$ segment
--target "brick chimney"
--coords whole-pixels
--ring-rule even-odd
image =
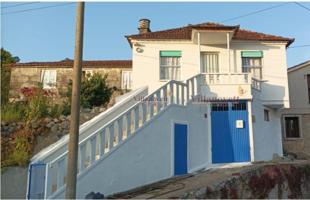
[[[138,31],[139,29],[139,34],[143,34],[146,33],[151,32],[150,27],[150,20],[148,19],[141,19],[139,20],[139,24]]]

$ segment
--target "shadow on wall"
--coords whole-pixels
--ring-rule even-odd
[[[285,100],[289,100],[288,99],[288,94],[286,99],[285,99],[285,95],[286,91],[284,86],[270,84],[267,82],[261,84],[261,93],[260,97],[263,102],[263,103],[267,104],[271,106],[275,106],[275,108],[282,108],[277,106],[279,106],[284,103]]]
[[[213,98],[218,97],[218,94],[214,92],[212,92],[210,86],[208,84],[204,83],[203,82],[200,86],[200,93],[202,96],[203,97]]]

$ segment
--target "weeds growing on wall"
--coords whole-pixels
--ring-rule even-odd
[[[10,166],[12,165],[25,166],[28,164],[31,154],[33,146],[33,142],[34,138],[31,131],[27,129],[22,129],[24,130],[20,130],[15,134],[12,142],[14,147],[10,151],[9,157],[1,162],[2,166]]]
[[[18,103],[8,103],[2,106],[1,107],[1,120],[6,122],[10,122],[23,121],[24,116],[25,112],[25,104],[21,102],[16,102]]]

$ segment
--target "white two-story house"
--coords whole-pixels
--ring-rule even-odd
[[[244,30],[239,27],[210,23],[191,25],[173,29],[151,32],[149,19],[141,19],[139,25],[139,34],[126,36],[132,48],[132,77],[134,90],[123,97],[111,108],[80,127],[77,193],[77,198],[84,198],[86,194],[92,191],[110,194],[123,191],[170,177],[194,172],[201,169],[211,168],[227,163],[251,162],[272,159],[274,154],[282,155],[281,122],[280,109],[289,107],[286,55],[286,48],[292,43],[293,39]],[[67,163],[67,149],[68,137],[66,136],[55,144],[45,149],[32,158],[29,171],[28,198],[42,197],[47,198],[64,198]]]

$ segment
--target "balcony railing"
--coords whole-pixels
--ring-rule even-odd
[[[210,85],[215,84],[251,84],[250,79],[251,81],[251,75],[248,73],[206,73],[202,75],[205,77],[205,83]]]

